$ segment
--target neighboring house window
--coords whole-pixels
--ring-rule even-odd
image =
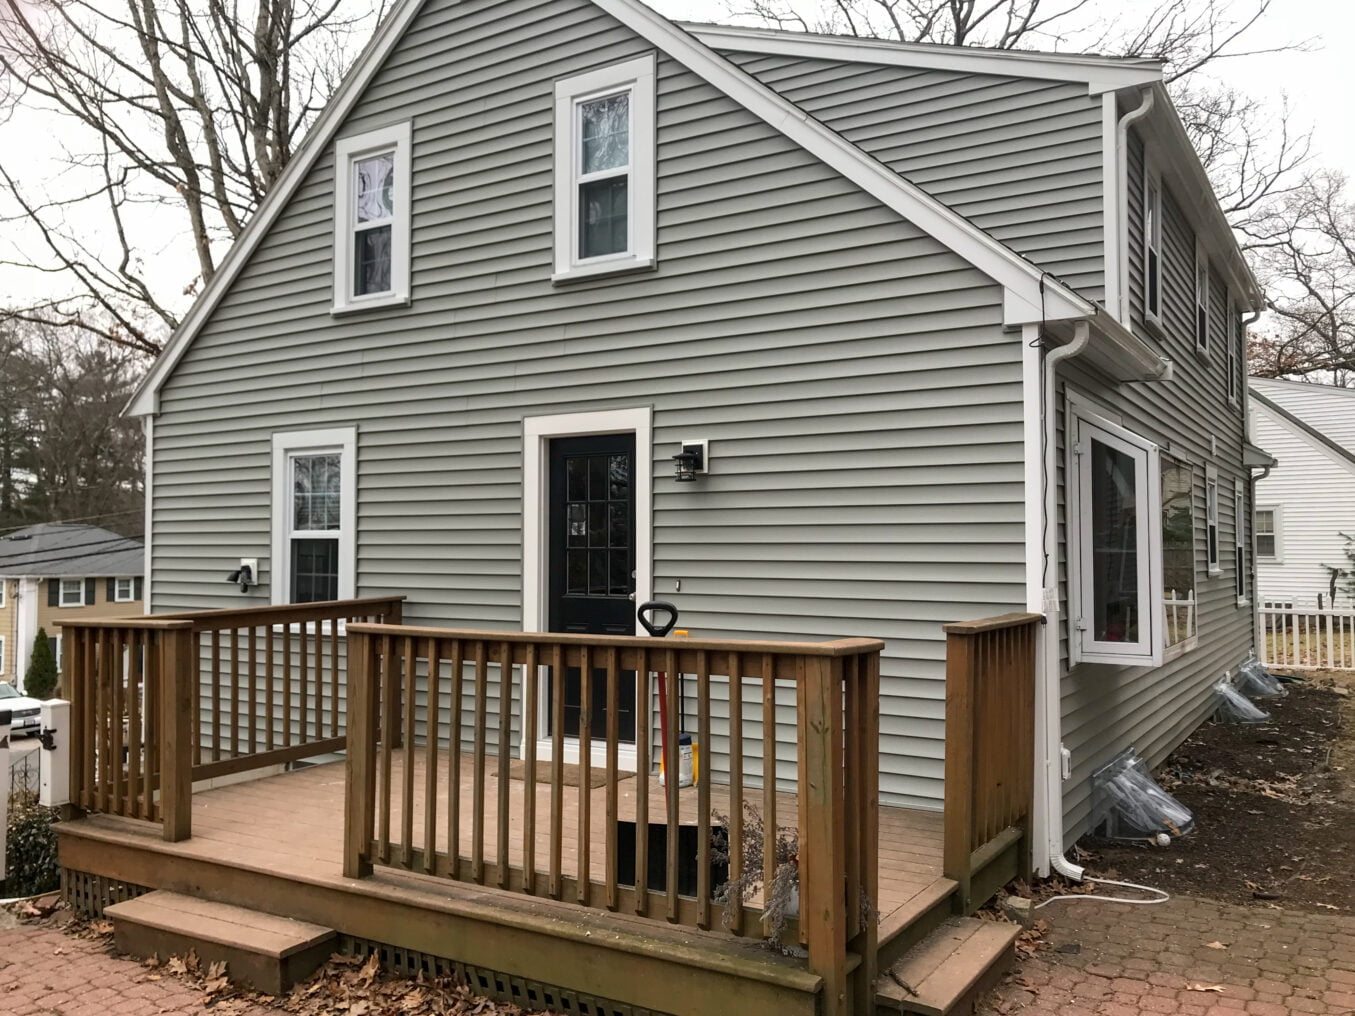
[[[653,266],[655,254],[655,59],[649,55],[555,82],[555,281]]]
[[[334,208],[334,313],[407,303],[410,291],[411,130],[407,122],[336,141]]]
[[[1245,500],[1243,483],[1238,479],[1234,484],[1234,543],[1235,589],[1238,605],[1247,603],[1246,561],[1245,548]]]
[[[117,578],[114,582],[114,594],[113,598],[114,602],[131,602],[135,600],[135,582],[133,578],[128,577],[126,578]]]
[[[1155,444],[1079,406],[1073,409],[1075,481],[1071,486],[1071,536],[1076,544],[1072,556],[1076,577],[1069,585],[1074,598],[1074,661],[1143,665],[1161,663],[1164,640],[1160,543],[1163,513],[1160,497],[1159,453]]]
[[[59,597],[56,605],[62,607],[82,606],[86,605],[85,592],[86,583],[80,579],[60,579],[59,584]]]
[[[1209,299],[1209,274],[1207,257],[1197,240],[1195,271],[1195,341],[1197,353],[1208,355],[1208,345],[1209,317],[1208,313]]]
[[[356,431],[353,427],[275,434],[273,440],[273,557],[271,566],[272,602],[291,603],[351,598],[354,594],[356,508]]]
[[[4,636],[0,636],[0,674],[4,674],[5,670],[6,660],[5,655],[6,641]]]
[[[7,603],[7,599],[8,581],[4,579],[0,579],[0,609],[3,609]]]
[[[1219,486],[1215,468],[1211,466],[1207,468],[1206,483],[1206,516],[1208,572],[1211,577],[1221,574],[1219,538]]]
[[[1162,201],[1160,180],[1150,175],[1146,180],[1144,198],[1144,236],[1145,250],[1144,269],[1145,273],[1144,284],[1145,314],[1149,321],[1160,322],[1162,291]]]
[[[1183,644],[1197,634],[1197,607],[1195,595],[1195,540],[1193,514],[1193,470],[1188,466],[1164,454],[1160,456],[1161,537],[1163,601],[1165,625],[1164,644],[1167,648]]]
[[[1262,507],[1258,506],[1255,511],[1254,520],[1257,559],[1279,562],[1281,558],[1281,510],[1278,506]]]

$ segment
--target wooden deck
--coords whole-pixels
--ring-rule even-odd
[[[631,914],[594,909],[377,866],[373,877],[357,880],[343,878],[345,763],[339,762],[199,792],[192,797],[192,838],[176,843],[164,842],[156,825],[108,815],[91,815],[59,825],[62,867],[143,887],[173,889],[324,924],[356,938],[412,949],[567,987],[594,997],[636,999],[617,982],[623,976],[632,988],[639,970],[624,963],[599,964],[596,957],[551,976],[553,964],[536,957],[530,970],[515,969],[519,946],[508,947],[496,957],[489,925],[530,926],[557,939],[603,941],[623,955],[664,955],[666,966],[683,965],[706,978],[694,997],[708,1000],[723,971],[756,1012],[812,1012],[817,981],[796,957],[778,957],[747,937],[739,938],[718,926],[710,931],[681,928]],[[955,882],[941,877],[941,816],[935,813],[885,807],[880,809],[880,923],[882,944],[911,932],[915,938],[948,912]],[[688,1012],[674,1001],[672,972],[665,970],[663,995],[629,1011]],[[484,784],[485,829],[497,828],[498,775],[491,771]],[[620,814],[634,816],[636,775],[618,784]],[[577,863],[578,830],[565,821],[565,858],[569,866]],[[521,815],[525,782],[510,778],[509,801],[513,816]],[[601,847],[605,809],[591,807],[592,843]],[[683,820],[694,820],[695,792],[685,788],[680,795]],[[416,802],[422,800],[424,751],[415,752]],[[469,915],[483,927],[468,937],[462,923],[437,918]],[[578,787],[568,787],[566,816],[578,816]],[[726,808],[728,798],[717,784],[709,789],[716,812]],[[461,766],[465,801],[472,801],[471,765]],[[593,876],[601,881],[604,862],[595,848],[589,861]],[[445,786],[450,761],[444,751],[439,758],[439,784]],[[780,795],[786,816],[797,812],[793,795]],[[546,856],[545,830],[539,834],[538,867]],[[461,821],[464,851],[470,819],[469,806]],[[651,781],[651,802],[662,802],[656,781]],[[652,806],[651,821],[662,821],[661,806]],[[412,828],[421,829],[422,813],[416,807]],[[598,801],[604,786],[588,791]],[[404,823],[397,811],[393,828]]]

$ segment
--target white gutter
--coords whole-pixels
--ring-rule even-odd
[[[1135,122],[1148,115],[1154,105],[1154,90],[1147,86],[1143,91],[1140,105],[1119,119],[1115,132],[1115,163],[1114,182],[1116,206],[1113,229],[1107,229],[1106,243],[1107,275],[1111,275],[1110,264],[1114,265],[1114,302],[1108,299],[1107,303],[1118,320],[1128,328],[1130,320],[1129,302],[1128,211],[1128,184],[1127,143],[1128,129]],[[1114,107],[1114,95],[1109,95],[1106,100]]]
[[[1057,412],[1055,384],[1058,365],[1083,353],[1090,343],[1091,331],[1090,322],[1084,320],[1075,322],[1073,340],[1045,354],[1041,365],[1043,450],[1042,607],[1046,619],[1041,631],[1036,684],[1036,737],[1038,745],[1036,783],[1043,793],[1037,793],[1037,803],[1043,803],[1043,814],[1036,817],[1044,827],[1048,864],[1058,873],[1076,880],[1082,879],[1083,869],[1067,861],[1064,856],[1063,832],[1059,634],[1062,620],[1056,573],[1058,551],[1055,423]]]

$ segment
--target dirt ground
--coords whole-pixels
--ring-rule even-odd
[[[1257,702],[1272,714],[1272,722],[1255,726],[1206,723],[1155,772],[1159,783],[1194,812],[1197,829],[1166,848],[1084,841],[1084,858],[1095,873],[1161,887],[1169,891],[1231,903],[1345,914],[1355,913],[1355,710],[1355,673],[1308,673],[1302,681],[1289,684],[1287,697]]]

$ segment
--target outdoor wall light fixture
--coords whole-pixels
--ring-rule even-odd
[[[698,476],[707,472],[708,444],[707,440],[683,440],[681,444],[681,451],[672,456],[675,466],[675,479],[679,482],[694,482]]]
[[[239,585],[241,592],[247,592],[251,585],[257,584],[256,572],[258,564],[253,560],[242,559],[239,568],[227,574],[226,581]]]

